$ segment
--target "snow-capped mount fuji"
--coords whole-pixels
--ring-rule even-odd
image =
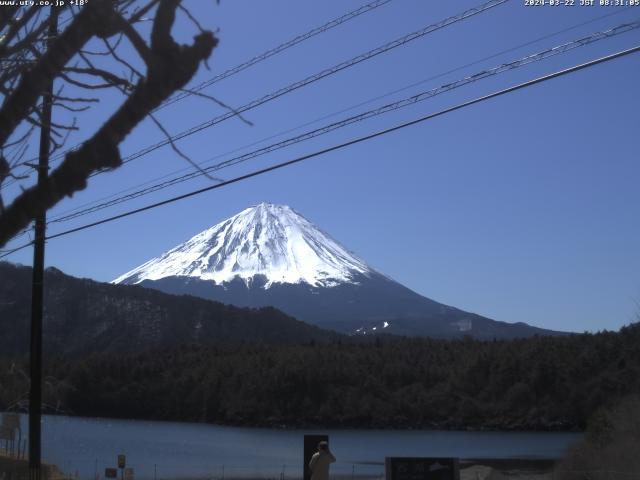
[[[175,294],[189,294],[240,306],[259,307],[271,305],[301,320],[323,327],[354,334],[388,333],[451,338],[468,334],[480,338],[507,338],[556,333],[525,325],[498,322],[433,301],[418,294],[379,273],[305,218],[287,206],[260,203],[196,235],[187,241],[115,279],[112,283],[137,284]]]
[[[113,283],[139,283],[145,280],[158,280],[170,276],[193,277],[221,284],[240,278],[249,286],[257,275],[266,278],[263,288],[267,289],[275,283],[290,284],[305,283],[313,287],[332,287],[342,283],[354,283],[354,278],[359,275],[368,276],[375,272],[366,263],[349,252],[329,236],[288,206],[260,203],[202,232],[180,245],[114,280]]]

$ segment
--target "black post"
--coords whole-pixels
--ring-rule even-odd
[[[22,431],[21,426],[18,426],[18,453],[17,457],[19,461],[20,459],[21,450],[22,444]]]
[[[41,416],[42,394],[42,332],[43,310],[43,288],[46,212],[46,208],[42,207],[35,221],[34,257],[33,265],[32,302],[30,349],[30,386],[29,409],[29,464],[30,480],[41,480]],[[39,162],[38,167],[38,185],[42,184],[48,175],[53,87],[53,78],[42,96],[42,124],[40,132]],[[57,34],[57,13],[53,5],[50,10],[48,46]]]

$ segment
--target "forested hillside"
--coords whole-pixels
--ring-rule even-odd
[[[282,344],[292,344],[312,340],[320,341],[334,339],[339,335],[305,324],[271,307],[257,309],[236,307],[185,295],[177,296],[135,286],[115,285],[71,277],[51,267],[45,273],[44,348],[47,355],[85,355],[92,352],[144,351],[153,348],[174,348],[182,344],[216,345],[248,342]],[[28,352],[32,269],[0,261],[0,355],[19,355]]]
[[[631,393],[640,393],[640,325],[636,324],[619,331],[561,337],[539,337],[523,340],[481,342],[470,340],[457,341],[380,338],[371,343],[336,342],[323,345],[240,347],[230,349],[191,347],[131,354],[95,354],[83,359],[47,361],[48,405],[58,405],[61,412],[79,415],[197,421],[239,425],[379,427],[410,428],[582,429],[588,417],[599,407]],[[19,373],[20,363],[2,362],[0,409],[7,408],[24,389],[24,379]]]

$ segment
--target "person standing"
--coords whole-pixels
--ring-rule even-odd
[[[336,461],[336,459],[329,449],[328,443],[325,440],[318,443],[318,451],[312,457],[309,463],[309,467],[311,472],[311,480],[329,480],[329,466]]]

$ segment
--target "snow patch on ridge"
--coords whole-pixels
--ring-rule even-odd
[[[248,285],[256,275],[264,275],[267,280],[264,289],[275,283],[293,284],[305,282],[312,286],[332,287],[344,283],[357,283],[354,279],[359,274],[368,276],[375,271],[363,261],[352,254],[329,236],[288,206],[260,203],[198,234],[186,242],[153,259],[115,279],[112,283],[136,284],[146,280],[157,280],[171,276],[196,277],[205,280],[214,280],[218,285],[240,277]]]

